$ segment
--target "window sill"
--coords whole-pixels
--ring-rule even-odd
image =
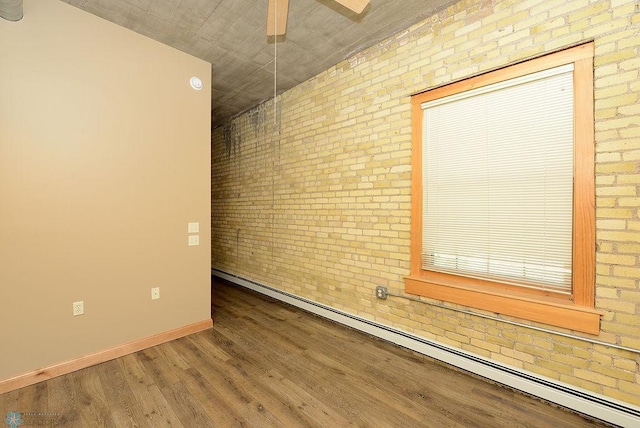
[[[556,299],[531,297],[502,290],[493,290],[480,287],[472,287],[455,284],[437,283],[422,277],[405,277],[405,292],[430,298],[511,316],[595,335],[599,335],[601,313],[592,308],[576,305],[566,301]]]

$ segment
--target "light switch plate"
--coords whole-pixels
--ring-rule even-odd
[[[188,246],[198,246],[199,244],[199,235],[189,235],[188,238]]]
[[[85,314],[84,313],[84,303],[83,301],[79,301],[77,302],[73,302],[73,316],[77,316]]]
[[[192,222],[188,223],[188,233],[199,233],[199,223],[197,222]]]

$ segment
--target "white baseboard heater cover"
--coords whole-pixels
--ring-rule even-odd
[[[593,392],[519,369],[425,338],[382,324],[356,316],[310,300],[213,268],[213,275],[315,314],[377,337],[486,378],[578,412],[623,427],[640,427],[640,408]]]

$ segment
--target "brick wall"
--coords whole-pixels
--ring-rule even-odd
[[[584,41],[595,40],[595,88],[597,259],[596,306],[604,312],[601,335],[591,338],[640,350],[640,102],[640,7],[637,0],[586,1],[546,0],[465,0],[341,63],[278,97],[256,108],[215,130],[212,145],[212,266],[360,316],[394,326],[505,363],[637,405],[640,401],[639,354],[582,341],[579,334],[569,338],[461,313],[397,297],[377,301],[374,294],[375,285],[386,285],[392,293],[403,294],[403,277],[409,273],[411,129],[410,94]]]

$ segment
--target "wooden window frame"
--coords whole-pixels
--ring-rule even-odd
[[[587,333],[599,334],[601,313],[595,310],[595,230],[594,128],[593,67],[594,44],[591,42],[519,63],[424,92],[412,96],[412,190],[411,235],[411,273],[405,280],[405,292],[412,294]],[[573,201],[572,274],[572,291],[570,296],[556,294],[552,292],[530,291],[500,283],[422,269],[422,158],[422,103],[559,66],[574,63],[574,178]]]

